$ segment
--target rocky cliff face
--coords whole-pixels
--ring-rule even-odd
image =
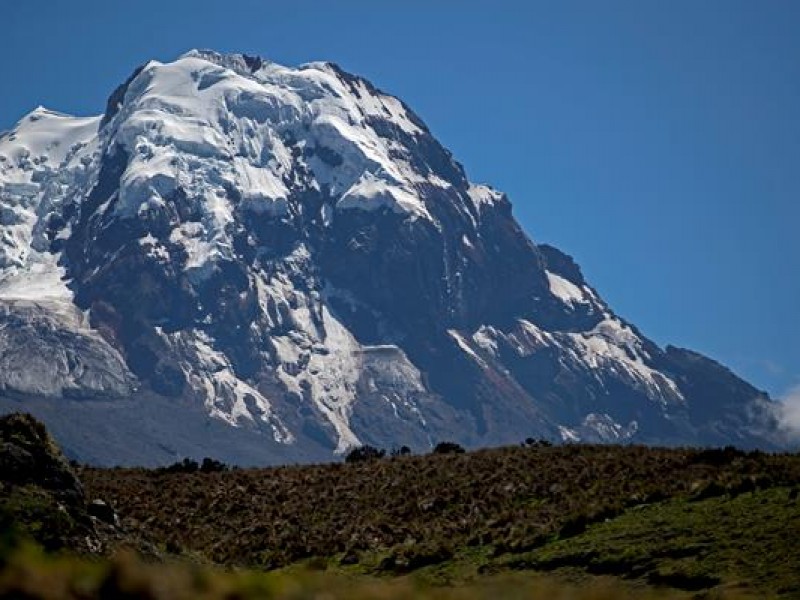
[[[771,445],[770,399],[712,361],[683,349],[661,349],[615,313],[588,284],[572,259],[553,247],[533,244],[514,219],[508,198],[491,188],[469,182],[462,168],[405,104],[329,63],[314,63],[291,69],[253,57],[193,51],[171,63],[147,62],[111,95],[104,116],[79,120],[38,108],[0,139],[0,304],[3,394],[40,412],[71,453],[98,461],[165,462],[183,454],[214,455],[240,462],[320,459],[362,443],[424,447],[446,438],[470,445],[514,443],[531,436],[565,440]],[[75,420],[110,431],[111,436],[76,435]],[[129,439],[144,446],[131,455]]]

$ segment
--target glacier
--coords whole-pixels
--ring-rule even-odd
[[[532,241],[513,218],[510,199],[490,186],[471,182],[460,165],[405,103],[331,63],[317,62],[289,68],[258,57],[193,50],[170,62],[148,61],[112,94],[102,116],[72,117],[39,107],[0,137],[0,361],[0,411],[27,408],[43,415],[69,453],[98,462],[130,461],[161,463],[200,452],[247,464],[332,458],[364,443],[425,448],[447,438],[472,446],[513,443],[532,435],[566,442],[723,443],[776,448],[772,400],[714,361],[680,348],[661,348],[612,311],[566,253]],[[76,421],[99,422],[119,437],[82,435]],[[135,452],[120,445],[138,437],[148,446]],[[156,405],[165,419],[154,427]]]

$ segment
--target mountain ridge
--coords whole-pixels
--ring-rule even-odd
[[[775,447],[780,444],[771,399],[710,359],[672,347],[663,350],[613,311],[586,281],[574,259],[552,246],[535,244],[515,221],[506,194],[469,182],[464,170],[406,104],[330,63],[309,63],[293,70],[255,57],[192,50],[173,62],[147,62],[111,94],[103,116],[75,120],[43,109],[26,116],[0,143],[0,200],[4,237],[0,250],[0,318],[12,325],[3,335],[12,374],[32,363],[34,377],[0,380],[0,395],[36,399],[34,404],[91,398],[99,403],[98,413],[115,422],[114,402],[124,401],[147,408],[165,403],[184,407],[197,427],[178,421],[147,443],[153,446],[152,462],[166,462],[184,453],[219,454],[231,463],[322,458],[363,443],[423,447],[448,438],[472,446],[512,443],[531,435],[566,441],[635,441],[666,444],[726,444]],[[75,439],[74,428],[49,418],[48,424],[75,455],[115,456],[107,440]],[[208,419],[226,424],[247,443],[203,439]],[[42,325],[60,334],[37,350],[21,352],[25,339],[42,339]],[[197,431],[179,447],[158,448],[181,426]],[[64,368],[44,386],[54,350]],[[134,409],[115,430],[139,429]]]

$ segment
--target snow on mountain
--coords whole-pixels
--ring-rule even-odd
[[[570,306],[575,303],[587,303],[587,293],[566,279],[556,274],[547,271],[546,273],[548,280],[551,293]]]
[[[25,117],[10,131],[4,133],[0,141],[0,151],[3,155],[2,164],[3,183],[31,183],[34,173],[47,169],[54,169],[74,165],[91,150],[91,145],[97,133],[101,117],[75,117],[52,111],[40,106]]]
[[[472,201],[479,210],[482,205],[491,206],[502,198],[503,194],[485,185],[478,184],[476,185],[470,185],[467,192]]]
[[[66,196],[85,181],[87,166],[96,147],[99,117],[79,118],[61,114],[39,107],[20,121],[15,128],[0,137],[0,223],[2,230],[0,241],[0,298],[54,298],[71,299],[70,293],[63,283],[64,270],[57,266],[57,255],[51,252],[45,236],[45,229],[48,216],[58,211]]]
[[[88,316],[73,303],[74,297],[67,284],[67,270],[61,262],[61,254],[50,234],[52,224],[62,222],[61,213],[73,194],[80,194],[92,181],[92,162],[97,152],[99,117],[73,117],[38,107],[0,138],[0,315],[3,333],[0,337],[0,389],[8,394],[62,397],[77,394],[89,398],[108,398],[129,395],[134,389],[133,379],[119,351],[111,346],[90,326]],[[60,240],[70,233],[66,226],[59,235]]]
[[[533,244],[514,220],[508,198],[491,187],[470,183],[460,165],[404,103],[328,62],[289,68],[255,57],[193,50],[170,63],[147,62],[113,93],[103,116],[79,119],[38,108],[0,138],[0,315],[7,373],[0,380],[0,408],[9,409],[23,401],[52,421],[74,454],[112,463],[124,456],[155,463],[201,452],[244,463],[325,458],[359,444],[426,446],[446,438],[470,445],[513,443],[532,435],[567,440],[771,444],[770,399],[712,361],[688,351],[658,347],[612,311],[586,281],[574,261],[553,247]],[[72,418],[97,423],[101,413],[104,425],[117,436],[78,436]],[[122,443],[131,439],[147,440],[147,448],[132,454]],[[45,374],[48,354],[63,358],[63,367]],[[71,409],[52,412],[51,404],[69,398]],[[25,376],[25,363],[39,365]]]
[[[220,200],[232,185],[259,212],[285,215],[290,184],[326,187],[339,199],[336,207],[369,210],[385,206],[397,211],[431,217],[414,193],[414,184],[425,179],[401,158],[402,146],[377,134],[367,121],[376,115],[411,136],[421,132],[397,100],[368,89],[362,81],[347,86],[332,66],[317,62],[294,70],[271,63],[261,63],[256,70],[242,60],[205,52],[191,52],[171,64],[149,62],[129,86],[109,136],[132,156],[122,180],[114,215],[132,217],[157,205],[178,188],[203,198],[208,209],[207,222],[209,240],[223,253],[227,243],[222,231],[230,221],[230,207]]]

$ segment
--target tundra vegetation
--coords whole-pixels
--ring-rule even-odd
[[[426,455],[370,449],[343,463],[258,469],[230,468],[214,460],[186,461],[161,469],[122,468],[102,469],[68,464],[42,427],[32,419],[16,415],[0,419],[0,523],[2,527],[0,596],[33,598],[491,598],[800,598],[800,454],[745,452],[735,449],[670,449],[629,446],[552,445],[529,439],[517,446],[468,452],[447,444]]]

